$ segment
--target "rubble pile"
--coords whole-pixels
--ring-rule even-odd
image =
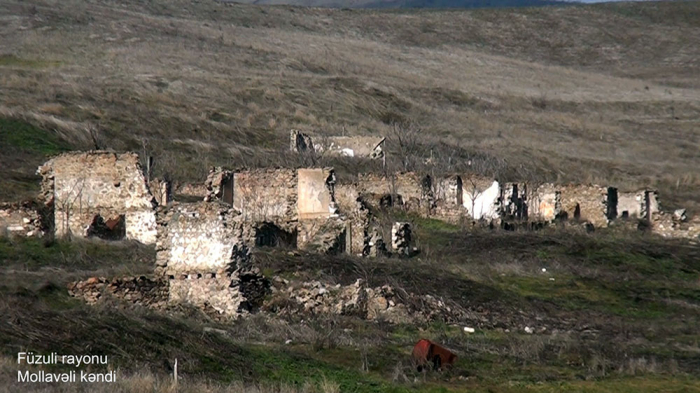
[[[350,285],[326,284],[317,281],[305,282],[300,285],[294,285],[285,279],[277,277],[273,280],[272,297],[266,301],[263,310],[281,315],[305,314],[310,315],[330,314],[356,316],[368,320],[380,320],[396,323],[411,323],[423,321],[441,320],[447,322],[459,321],[464,316],[464,312],[456,307],[450,307],[441,300],[429,295],[421,296],[413,294],[403,293],[399,296],[399,291],[388,285],[371,288],[361,279]]]

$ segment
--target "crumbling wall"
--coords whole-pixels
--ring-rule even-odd
[[[290,151],[304,153],[314,153],[314,148],[313,143],[310,136],[299,131],[294,129],[290,131]]]
[[[244,221],[257,222],[265,221],[278,223],[283,222],[298,221],[297,201],[298,197],[298,184],[297,171],[293,169],[254,169],[245,171],[235,172],[233,176],[233,206],[242,213]]]
[[[172,185],[169,181],[162,179],[155,178],[148,181],[148,186],[158,206],[166,205],[173,200],[172,195]]]
[[[366,246],[365,241],[368,235],[368,231],[371,219],[369,209],[359,191],[357,184],[336,184],[335,189],[335,198],[339,213],[344,217],[346,226],[345,230],[346,252],[353,255],[361,256]]]
[[[0,236],[11,236],[42,237],[45,231],[45,226],[39,208],[36,204],[29,202],[23,203],[12,203],[0,204]]]
[[[595,185],[568,185],[560,187],[561,197],[561,212],[562,218],[573,220],[590,222],[595,227],[606,227],[608,222],[606,200],[607,202],[607,188]]]
[[[451,175],[449,176],[440,177],[434,180],[434,189],[433,193],[437,204],[452,207],[456,206],[461,207],[463,204],[463,182],[461,177],[457,175]]]
[[[275,277],[271,298],[264,303],[263,310],[280,315],[290,314],[315,315],[332,314],[353,316],[369,320],[381,320],[393,323],[412,323],[433,321],[456,322],[465,318],[465,310],[456,304],[448,306],[445,302],[430,295],[421,296],[403,291],[398,291],[388,285],[370,288],[362,278],[352,284],[346,285],[337,284],[333,285],[317,281],[298,283]]]
[[[364,248],[362,256],[371,257],[389,256],[389,251],[386,243],[379,227],[373,226],[366,231],[366,235],[364,241]]]
[[[458,222],[467,216],[463,201],[463,182],[461,177],[457,175],[448,175],[450,176],[439,177],[434,180],[433,187],[434,206],[430,215],[441,220],[454,223]]]
[[[488,221],[495,220],[500,218],[499,206],[500,186],[497,181],[473,175],[462,176],[463,192],[463,204],[471,218],[475,220],[484,220]]]
[[[414,172],[401,172],[386,177],[382,175],[370,174],[360,174],[357,184],[360,192],[368,203],[377,208],[385,206],[403,206],[406,210],[413,211],[424,214],[428,213],[434,206],[434,197],[432,187],[432,179],[428,176],[421,176]],[[390,198],[389,202],[385,202],[387,198]]]
[[[404,222],[396,222],[392,227],[392,250],[400,256],[405,257],[410,256],[411,252],[412,236],[412,231],[410,223]]]
[[[117,278],[109,280],[103,277],[92,277],[82,281],[74,282],[68,284],[68,294],[74,297],[81,298],[89,304],[94,304],[111,296],[112,297],[143,306],[155,308],[163,308],[167,305],[168,291],[167,283],[160,279],[154,279],[143,276],[137,277],[129,277]]]
[[[168,277],[168,298],[171,303],[185,302],[204,307],[210,307],[222,314],[235,317],[259,307],[265,292],[269,286],[266,281],[252,265],[250,249],[255,239],[254,228],[242,220],[241,216],[227,204],[215,202],[202,202],[190,204],[174,204],[170,207],[158,210],[158,238],[156,260],[156,273]]]
[[[644,218],[642,214],[644,201],[644,192],[626,192],[624,193],[618,193],[617,213],[619,218],[634,218],[639,219]]]
[[[530,221],[545,222],[551,222],[555,220],[559,214],[561,209],[561,194],[555,185],[546,183],[536,187],[528,188],[529,194],[527,199],[528,207],[528,217]]]
[[[212,167],[209,171],[205,184],[206,192],[204,199],[206,201],[220,201],[233,206],[234,179],[234,175],[233,171],[226,170],[221,167]]]
[[[92,223],[98,215],[106,221],[116,219],[122,215],[126,215],[126,237],[147,244],[155,243],[156,232],[154,207],[156,203],[146,184],[146,180],[140,166],[138,155],[131,153],[120,154],[102,151],[64,153],[50,160],[38,169],[38,173],[43,176],[43,199],[54,211],[54,227],[57,236],[86,236]]]
[[[310,168],[312,169],[299,169],[297,173],[298,183],[298,190],[297,205],[299,220],[308,219],[329,218],[333,216],[337,216],[337,208],[334,197],[334,188],[336,181],[334,171],[330,169]]]
[[[651,231],[663,237],[672,238],[680,238],[700,241],[700,217],[688,218],[684,209],[679,209],[672,214],[660,212],[654,216],[651,222]]]
[[[299,233],[297,239],[297,244],[298,248],[307,250],[322,254],[339,254],[347,251],[346,238],[346,230],[348,223],[345,219],[338,218],[332,219],[320,218],[322,219],[307,219],[299,221]]]
[[[210,191],[207,189],[206,184],[196,184],[187,183],[183,184],[178,184],[174,189],[173,193],[182,196],[200,200],[206,198],[210,195]]]
[[[235,211],[226,204],[214,202],[209,203],[202,202],[187,204],[175,204],[170,208],[159,209],[158,220],[158,240],[156,244],[157,258],[156,257],[157,272],[171,276],[194,273],[213,273],[224,274],[230,267],[236,268],[238,262],[248,260],[248,242],[253,238],[252,227],[246,226]]]

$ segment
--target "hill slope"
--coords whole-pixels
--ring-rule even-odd
[[[32,1],[9,0],[1,3],[0,114],[36,125],[60,146],[129,149],[155,154],[159,171],[181,181],[202,180],[208,165],[290,165],[299,159],[286,153],[288,130],[293,127],[325,134],[388,134],[391,151],[395,123],[408,123],[422,131],[414,161],[443,151],[437,171],[471,170],[507,178],[610,183],[631,187],[649,184],[661,188],[662,201],[670,208],[698,201],[700,150],[700,3],[675,2],[463,11],[384,11],[264,7],[188,1]],[[46,152],[14,143],[2,153],[4,181],[21,186]],[[356,163],[335,160],[327,162],[348,175],[359,169]],[[397,170],[401,163],[394,154],[388,165]],[[377,170],[373,163],[361,163],[362,170]]]

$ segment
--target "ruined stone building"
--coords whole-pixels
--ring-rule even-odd
[[[384,156],[383,145],[385,141],[385,137],[359,136],[310,136],[297,130],[291,130],[290,135],[290,150],[294,152],[307,153],[326,154],[353,157],[376,158],[380,158]]]
[[[261,305],[269,284],[252,266],[250,250],[254,241],[253,229],[236,210],[227,204],[219,202],[198,202],[200,203],[178,204],[160,209],[158,216],[158,234],[156,262],[156,274],[162,277],[168,284],[168,301],[172,303],[188,303],[203,307],[210,307],[221,314],[236,316],[256,309]]]
[[[380,208],[394,206],[403,206],[406,210],[418,212],[422,211],[426,213],[434,206],[434,197],[432,185],[432,179],[427,175],[423,176],[413,172],[400,172],[388,176],[373,174],[360,174],[356,183],[355,183],[359,193],[368,204],[376,208]]]
[[[658,192],[646,189],[633,192],[619,192],[616,188],[608,187],[608,206],[610,206],[608,217],[609,221],[619,218],[632,218],[652,221],[657,213],[659,213],[658,198]]]
[[[368,219],[366,208],[343,192],[342,204],[336,203],[336,183],[335,172],[330,168],[272,169],[261,169],[230,171],[213,168],[207,180],[207,189],[211,192],[204,200],[211,201],[217,200],[230,204],[241,216],[243,220],[251,224],[256,229],[256,246],[274,246],[283,245],[325,253],[348,252],[354,254],[362,254],[366,243]]]
[[[655,192],[648,190],[625,193],[619,193],[615,187],[604,187],[596,185],[569,185],[559,186],[547,183],[538,185],[529,185],[525,183],[505,183],[502,188],[499,205],[501,206],[501,219],[509,221],[514,220],[521,220],[541,222],[550,222],[556,219],[590,223],[595,227],[604,227],[616,219],[648,219],[659,210]]]
[[[152,244],[156,241],[155,200],[149,190],[137,155],[133,153],[125,153],[121,154],[103,151],[65,153],[53,158],[40,167],[37,172],[43,177],[41,199],[51,211],[53,216],[52,220],[56,236],[73,236],[86,237],[93,236],[109,239],[134,239],[146,244]]]

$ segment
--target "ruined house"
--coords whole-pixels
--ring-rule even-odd
[[[595,185],[567,185],[559,188],[560,192],[561,209],[559,214],[562,219],[571,220],[578,222],[588,222],[597,228],[607,226],[609,213],[608,210],[608,188]]]
[[[647,189],[631,192],[619,192],[616,188],[608,187],[608,202],[610,207],[608,217],[610,221],[618,218],[627,219],[639,219],[651,221],[659,211],[657,192]]]
[[[421,212],[427,214],[434,206],[435,199],[433,193],[432,180],[429,175],[422,176],[414,172],[400,172],[388,176],[373,174],[359,174],[357,184],[358,190],[368,204],[376,208],[380,208],[394,206],[401,206],[408,211]]]
[[[433,181],[432,187],[433,207],[430,216],[449,222],[456,223],[466,217],[466,213],[463,202],[464,193],[463,192],[463,182],[461,176],[455,175],[446,175],[448,176],[436,177]]]
[[[551,222],[560,216],[561,210],[561,192],[559,188],[552,184],[504,183],[501,189],[498,203],[502,220],[508,221],[527,221],[535,223],[544,223]]]
[[[204,200],[211,201],[217,200],[228,203],[240,214],[243,220],[252,224],[256,231],[256,246],[274,246],[283,245],[325,253],[351,252],[355,254],[361,254],[365,242],[367,218],[358,205],[351,203],[346,204],[348,214],[341,214],[336,203],[335,192],[336,179],[332,168],[271,169],[259,169],[235,171],[226,171],[219,168],[213,168],[207,180],[208,195]]]
[[[52,221],[56,236],[98,237],[108,239],[132,239],[151,245],[156,239],[155,200],[148,188],[145,177],[140,165],[138,155],[134,153],[117,153],[102,151],[65,153],[53,158],[40,167],[37,172],[43,177],[41,201],[51,210],[53,217]]]
[[[376,158],[381,158],[384,156],[383,145],[385,141],[385,137],[361,136],[310,136],[297,130],[291,130],[290,135],[290,150],[294,152],[306,153],[326,154],[353,157]]]
[[[156,262],[156,273],[168,282],[168,303],[188,303],[203,307],[209,307],[221,314],[236,316],[255,310],[261,305],[270,285],[252,265],[250,250],[254,237],[253,228],[229,205],[219,202],[201,202],[186,204],[177,204],[160,209],[158,216],[158,234]]]
[[[156,201],[157,205],[161,206],[169,203],[173,201],[172,184],[168,180],[154,178],[149,181],[148,182],[149,189],[154,197]]]

